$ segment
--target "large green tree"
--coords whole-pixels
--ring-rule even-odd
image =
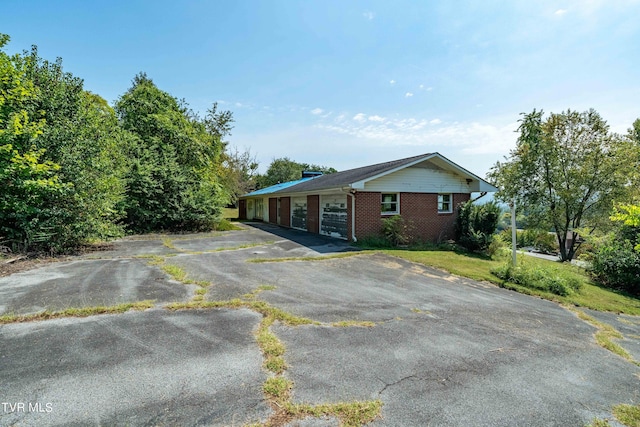
[[[542,111],[534,111],[521,118],[516,147],[504,161],[496,163],[489,174],[489,178],[500,190],[496,197],[504,201],[515,199],[518,206],[529,213],[528,222],[540,228],[551,227],[558,238],[560,255],[563,261],[572,259],[579,244],[572,233],[583,227],[595,228],[606,221],[615,200],[623,200],[628,196],[630,176],[637,158],[638,146],[626,138],[611,133],[607,124],[596,111],[577,112],[568,110],[559,114],[551,114],[545,119]]]
[[[301,163],[292,160],[287,157],[274,159],[271,163],[265,174],[260,176],[258,179],[258,184],[260,188],[262,188],[277,184],[301,179],[302,173],[304,171],[312,171],[321,172],[325,174],[335,173],[337,170],[331,167],[321,166],[315,164]]]
[[[222,156],[222,162],[220,172],[221,178],[225,187],[229,193],[230,203],[236,206],[239,196],[249,192],[256,188],[259,163],[249,149],[241,151],[236,147],[232,148],[227,146]]]
[[[222,207],[228,202],[229,196],[219,177],[221,157],[224,148],[223,137],[229,133],[233,119],[229,111],[218,111],[215,103],[203,119],[194,114],[187,105],[161,90],[143,72],[134,78],[132,87],[117,101],[115,108],[122,127],[135,135],[135,141],[129,145],[127,153],[132,162],[125,178],[127,187],[123,208],[126,213],[126,224],[132,231],[143,232],[155,230],[195,230],[212,228],[219,219]]]
[[[0,50],[0,178],[2,184],[0,194],[0,245],[16,250],[37,250],[58,251],[74,245],[80,240],[72,228],[75,221],[73,213],[69,208],[73,200],[73,184],[65,181],[60,158],[52,158],[43,144],[44,136],[52,130],[46,119],[47,112],[41,102],[44,98],[41,82],[34,80],[34,71],[39,65],[37,55],[19,54],[11,56]],[[9,41],[8,35],[0,35],[0,49]]]
[[[114,110],[100,97],[83,89],[83,79],[64,71],[60,57],[54,62],[40,58],[36,46],[24,55],[28,61],[27,75],[37,90],[37,95],[30,107],[32,114],[41,114],[46,124],[41,135],[33,141],[36,147],[44,151],[44,158],[60,165],[59,178],[70,187],[69,196],[58,211],[66,226],[60,232],[68,235],[68,245],[73,245],[84,240],[101,239],[121,234],[115,223],[121,215],[117,208],[124,195],[123,175],[126,163],[123,149],[129,142],[130,136],[119,127]]]

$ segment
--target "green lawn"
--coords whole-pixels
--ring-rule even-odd
[[[594,284],[583,269],[569,264],[549,261],[524,255],[518,255],[518,262],[523,262],[544,268],[550,274],[575,275],[579,277],[583,285],[580,291],[566,296],[562,296],[505,282],[491,273],[491,269],[502,264],[505,261],[498,261],[474,254],[468,254],[442,250],[417,251],[413,250],[393,250],[387,249],[380,252],[406,259],[415,262],[445,270],[453,274],[491,283],[520,292],[559,302],[601,311],[606,311],[636,315],[640,315],[640,299],[629,296]]]
[[[238,218],[238,208],[223,208],[223,218],[228,220],[230,221],[239,219]]]

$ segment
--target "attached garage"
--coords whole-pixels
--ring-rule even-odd
[[[347,196],[343,194],[338,195],[329,195],[321,197],[321,209],[320,234],[334,237],[347,239]]]
[[[291,197],[291,227],[300,230],[307,231],[307,197],[306,196],[302,197]]]

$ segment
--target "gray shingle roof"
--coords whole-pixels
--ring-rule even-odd
[[[320,176],[286,188],[281,190],[275,191],[272,193],[280,193],[303,192],[345,187],[349,185],[380,174],[411,163],[431,155],[430,153],[420,155],[402,159],[357,168]]]

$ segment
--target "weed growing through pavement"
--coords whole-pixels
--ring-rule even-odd
[[[623,426],[634,427],[640,426],[640,405],[618,404],[611,409],[614,416]],[[586,427],[612,427],[608,420],[596,419]]]
[[[273,263],[278,262],[301,261],[320,261],[334,259],[346,258],[355,256],[359,256],[368,253],[363,251],[358,252],[346,252],[329,255],[321,256],[294,257],[274,258],[255,258],[247,259],[246,262],[253,263]]]
[[[598,329],[594,335],[597,343],[602,347],[638,366],[640,366],[640,362],[636,361],[625,349],[618,344],[612,341],[614,339],[622,339],[624,338],[622,334],[610,325],[603,323],[588,315],[582,311],[572,307],[564,306],[570,311],[574,312],[580,319],[585,321]]]
[[[73,317],[87,317],[102,314],[114,314],[123,313],[132,310],[141,311],[154,307],[153,301],[148,300],[131,303],[125,303],[112,306],[101,306],[78,308],[70,308],[58,311],[44,311],[39,313],[22,315],[8,314],[0,316],[0,325],[5,324],[48,320],[60,318]]]
[[[294,383],[283,375],[288,367],[284,358],[286,347],[278,337],[272,332],[271,328],[276,321],[288,326],[293,327],[304,325],[322,325],[322,323],[303,317],[297,316],[270,305],[266,302],[255,299],[260,292],[277,289],[271,285],[262,285],[250,293],[246,294],[242,298],[223,301],[193,301],[169,304],[166,308],[172,310],[218,308],[229,308],[233,309],[246,308],[262,314],[263,318],[255,332],[255,337],[264,359],[263,368],[272,375],[263,383],[263,391],[273,410],[271,417],[263,424],[253,424],[249,426],[275,427],[285,425],[293,420],[308,417],[333,416],[339,419],[342,426],[361,426],[372,421],[380,416],[382,405],[380,400],[360,402],[347,402],[331,404],[312,405],[306,404],[295,404],[290,401]],[[364,321],[348,321],[333,322],[329,326],[340,327],[373,327],[376,323]]]

